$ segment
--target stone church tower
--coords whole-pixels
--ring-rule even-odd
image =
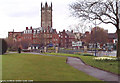
[[[47,29],[49,26],[51,29],[52,25],[52,4],[51,2],[51,6],[48,6],[47,2],[46,2],[44,7],[41,2],[41,27],[44,27],[42,28]]]

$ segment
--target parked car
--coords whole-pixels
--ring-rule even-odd
[[[23,52],[31,52],[31,50],[26,49],[22,49]]]

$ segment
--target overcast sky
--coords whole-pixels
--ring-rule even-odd
[[[14,31],[12,30],[19,32],[17,31],[21,31],[25,30],[26,27],[28,27],[32,26],[34,28],[40,27],[41,16],[40,18],[41,1],[44,5],[45,1],[46,3],[47,1],[49,6],[52,1],[53,5],[53,28],[57,30],[58,31],[62,31],[64,29],[69,29],[69,26],[73,26],[77,24],[78,24],[78,19],[75,19],[77,18],[71,16],[70,13],[69,8],[69,4],[72,4],[70,3],[75,2],[75,0],[0,0],[0,29],[1,27],[0,32],[0,38],[4,38],[8,36],[8,31]],[[106,29],[108,29],[109,34],[110,33],[114,33],[116,30],[114,26],[110,25],[102,25],[100,26]]]

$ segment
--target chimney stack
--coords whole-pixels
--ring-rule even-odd
[[[73,33],[73,30],[71,30],[71,33]]]
[[[32,33],[34,33],[34,30],[32,30]]]
[[[28,27],[26,27],[26,30],[28,30]]]
[[[32,26],[30,28],[32,31]]]
[[[65,32],[65,29],[63,29],[63,32]]]

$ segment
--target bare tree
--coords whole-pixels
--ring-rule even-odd
[[[98,27],[96,27],[92,29],[90,37],[91,38],[90,42],[93,43],[98,42],[96,43],[105,44],[108,42],[108,36],[107,31],[102,28]],[[95,39],[95,37],[96,37],[96,38]]]
[[[70,4],[70,8],[72,12],[73,15],[77,17],[82,19],[83,20],[92,21],[96,20],[99,21],[99,25],[101,23],[110,24],[114,25],[116,28],[116,32],[118,36],[117,51],[117,57],[120,57],[120,34],[119,21],[118,8],[119,10],[118,0],[97,0],[93,1],[87,0],[80,0],[72,4]]]
[[[21,45],[23,49],[27,49],[31,43],[31,41],[26,39],[27,40],[23,40],[20,42],[18,42],[17,46]]]
[[[79,23],[78,24],[73,26],[69,26],[70,30],[72,30],[76,33],[75,34],[77,41],[81,40],[81,38],[86,31],[87,27],[84,23],[81,22]]]
[[[14,51],[17,50],[18,46],[22,43],[19,41],[14,41],[13,38],[10,37],[5,39],[7,43],[8,47],[8,48],[10,51]]]
[[[43,47],[45,43],[45,41],[44,32],[41,32],[38,34],[40,47]]]
[[[8,48],[11,48],[14,44],[13,39],[11,38],[6,38],[6,41],[8,45]]]

